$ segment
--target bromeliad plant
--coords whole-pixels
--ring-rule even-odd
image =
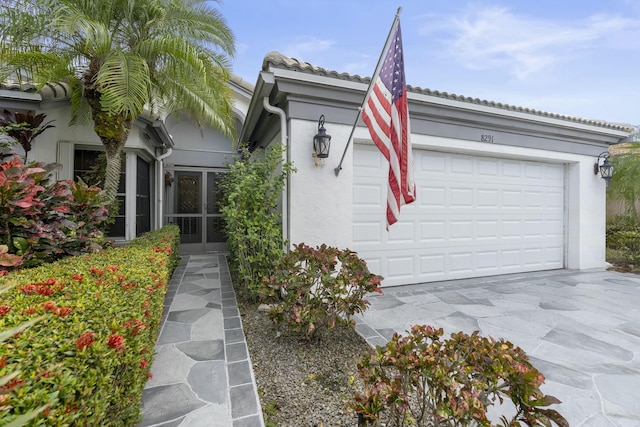
[[[450,339],[442,340],[443,330],[416,324],[406,336],[395,334],[386,346],[376,348],[369,357],[363,358],[358,365],[359,373],[365,384],[364,393],[355,396],[349,407],[358,413],[360,426],[369,424],[379,426],[384,421],[386,426],[483,426],[490,427],[499,425],[507,427],[528,426],[551,426],[552,421],[560,427],[568,427],[568,422],[555,410],[546,407],[561,402],[553,396],[546,395],[539,389],[545,378],[530,362],[524,351],[507,341],[481,337],[477,331],[470,335],[461,332],[452,334]],[[487,415],[489,407],[498,403],[501,410],[508,410],[503,402],[508,399],[513,405],[514,415],[502,415],[499,420],[490,420]]]
[[[324,244],[315,248],[302,244],[295,245],[294,250],[282,258],[276,266],[272,275],[264,277],[262,287],[259,292],[261,297],[277,302],[268,314],[277,325],[284,325],[292,332],[310,338],[323,328],[332,328],[339,322],[351,325],[351,315],[365,311],[369,304],[364,298],[367,293],[374,292],[380,293],[380,277],[369,272],[365,261],[359,258],[356,253],[347,249],[341,250]]]

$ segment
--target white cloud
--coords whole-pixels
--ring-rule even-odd
[[[312,37],[299,37],[297,41],[285,47],[283,53],[288,56],[304,61],[313,63],[314,59],[318,58],[318,53],[323,53],[330,49],[335,43],[333,40],[323,39]]]
[[[472,8],[460,16],[447,18],[438,26],[439,30],[449,33],[445,42],[447,51],[458,61],[468,68],[477,70],[502,69],[521,80],[539,72],[545,71],[574,57],[588,52],[595,48],[623,49],[637,44],[638,36],[637,23],[631,19],[614,15],[595,15],[587,19],[570,21],[533,18],[515,14],[505,7],[490,6],[483,8]]]

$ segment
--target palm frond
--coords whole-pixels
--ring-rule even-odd
[[[106,58],[96,77],[95,81],[101,93],[101,103],[103,110],[111,114],[122,114],[135,117],[141,113],[149,100],[149,72],[146,61],[137,54],[118,51],[113,51]]]
[[[72,114],[70,125],[83,124],[89,123],[91,118],[91,110],[88,101],[83,92],[84,88],[79,80],[74,79],[69,81],[71,94],[70,99]]]
[[[182,108],[192,113],[195,118],[205,121],[222,132],[233,139],[235,135],[235,126],[232,118],[231,109],[232,102],[230,89],[226,86],[224,90],[215,92],[201,88],[201,86],[192,84],[185,85],[180,83],[180,81],[174,81],[174,90],[176,94],[174,108],[178,110]]]
[[[51,18],[50,24],[57,34],[64,35],[58,41],[66,44],[74,50],[77,55],[81,55],[88,58],[107,53],[111,50],[112,44],[112,34],[109,17],[105,18],[99,7],[104,2],[88,2],[94,5],[93,9],[89,9],[84,1],[67,1],[61,1]]]
[[[212,2],[200,0],[189,0],[182,2],[175,2],[168,7],[169,11],[166,17],[168,25],[173,28],[176,34],[180,34],[187,38],[200,44],[204,47],[211,48],[214,46],[232,57],[235,52],[235,45],[233,33],[226,23],[225,19],[219,11],[212,7]]]

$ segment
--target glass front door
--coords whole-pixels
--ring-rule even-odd
[[[167,172],[173,174],[174,181],[167,191],[165,223],[173,223],[179,225],[181,232],[181,253],[201,253],[226,250],[225,238],[223,233],[222,218],[218,207],[219,193],[217,184],[223,172],[207,170],[175,170]]]

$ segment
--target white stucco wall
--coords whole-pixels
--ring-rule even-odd
[[[351,129],[347,126],[325,123],[326,130],[332,137],[331,153],[324,167],[315,167],[312,155],[312,140],[317,131],[317,122],[294,120],[289,124],[292,137],[291,158],[298,171],[292,180],[290,187],[290,231],[291,243],[303,242],[312,245],[324,243],[344,248],[352,246],[353,238],[353,142],[349,147],[339,177],[335,176],[334,169],[338,164]],[[565,164],[565,217],[566,267],[572,269],[605,268],[605,181],[592,173],[596,157],[533,149],[422,135],[411,135],[414,148],[422,148],[431,150]],[[371,143],[366,127],[356,128],[354,138],[357,142]]]
[[[60,158],[58,147],[59,141],[71,141],[86,145],[101,145],[100,141],[90,125],[77,125],[70,128],[71,112],[70,107],[64,102],[58,101],[48,102],[43,104],[43,108],[35,110],[37,114],[46,114],[45,122],[53,120],[51,124],[56,127],[48,129],[36,138],[32,149],[29,155],[29,160],[35,160],[47,162],[58,162],[63,164],[63,172],[60,172],[61,179],[68,179],[73,172],[68,170],[72,168],[72,164],[68,163],[66,158]]]
[[[318,122],[291,120],[290,125],[291,142],[290,147],[290,157],[297,171],[291,179],[290,190],[290,203],[292,208],[290,215],[290,244],[303,243],[314,246],[324,243],[341,248],[351,247],[353,233],[352,228],[353,215],[352,208],[352,198],[353,174],[350,166],[352,162],[352,147],[348,152],[344,162],[345,168],[336,178],[334,169],[338,164],[351,129],[345,126],[326,124],[327,133],[332,136],[330,156],[325,160],[325,166],[315,166],[313,156],[313,138],[318,129]]]

